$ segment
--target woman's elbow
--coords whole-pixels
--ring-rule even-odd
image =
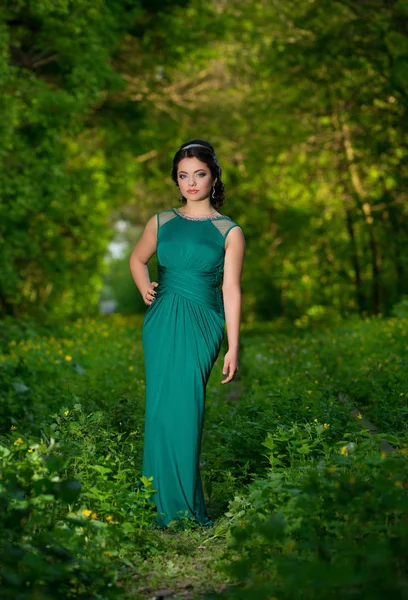
[[[225,297],[228,296],[232,297],[241,295],[241,287],[239,283],[230,283],[232,284],[223,285],[222,289]]]

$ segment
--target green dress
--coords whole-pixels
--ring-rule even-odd
[[[226,235],[238,225],[225,215],[200,218],[188,217],[175,208],[157,213],[157,232],[158,284],[156,297],[146,310],[142,330],[145,369],[146,397],[143,461],[143,475],[153,478],[153,484],[157,492],[152,498],[157,507],[156,526],[165,527],[172,520],[184,517],[194,518],[201,525],[211,525],[204,501],[199,465],[204,413],[206,385],[212,368],[219,354],[224,335],[225,318],[222,293],[220,287],[223,277]]]

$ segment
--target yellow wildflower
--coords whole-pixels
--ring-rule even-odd
[[[28,450],[29,453],[32,453],[33,451],[32,447],[31,449],[30,447]]]
[[[400,396],[404,396],[406,394],[401,392],[400,395]]]
[[[348,481],[349,481],[350,484],[354,484],[356,482],[356,478],[354,477],[350,477]]]
[[[133,365],[128,367],[130,368],[127,370],[132,371],[134,370],[134,366]]]
[[[342,447],[340,452],[342,456],[343,455],[347,455],[347,447],[346,445]]]
[[[310,407],[309,406],[305,406],[305,409],[309,409]]]
[[[324,428],[326,429],[330,428],[330,424],[326,423],[324,423]]]
[[[387,456],[387,455],[383,450],[380,455],[382,460],[385,460]]]
[[[71,361],[72,359],[73,358],[69,355],[66,355],[65,358],[66,361]]]
[[[318,420],[317,417],[316,419],[315,417],[314,422],[316,422],[317,424]]]
[[[336,468],[332,466],[333,467],[329,467],[327,470],[328,473],[332,474],[336,472]]]
[[[19,444],[24,443],[24,440],[20,437],[16,439],[14,443],[14,445],[18,445]]]
[[[92,513],[92,511],[87,509],[83,510],[83,512],[84,516],[89,517]]]
[[[403,484],[401,483],[403,482],[398,480],[394,482],[394,485],[398,487],[402,487]]]
[[[312,390],[308,390],[307,392],[309,395],[312,394]]]
[[[65,416],[68,416],[69,412],[69,410],[66,410],[64,413]]]
[[[95,519],[93,520],[97,519],[97,514],[94,512],[92,512],[91,515],[91,519]]]
[[[12,425],[10,428],[11,431],[15,431],[17,429],[15,425]]]
[[[105,517],[105,520],[109,522],[111,522],[113,519],[114,518],[110,515],[109,515]]]
[[[361,420],[363,418],[360,412],[357,416],[357,418]]]

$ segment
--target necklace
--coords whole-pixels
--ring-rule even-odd
[[[212,220],[222,218],[229,218],[222,215],[212,215],[197,217],[188,216],[176,208],[172,210],[178,215],[185,219],[195,221]]]

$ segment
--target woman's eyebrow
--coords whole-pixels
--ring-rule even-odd
[[[193,172],[195,173],[199,171],[206,171],[204,170],[206,169],[203,168],[199,169]],[[187,174],[187,172],[185,171],[179,171],[179,174],[183,173]]]

